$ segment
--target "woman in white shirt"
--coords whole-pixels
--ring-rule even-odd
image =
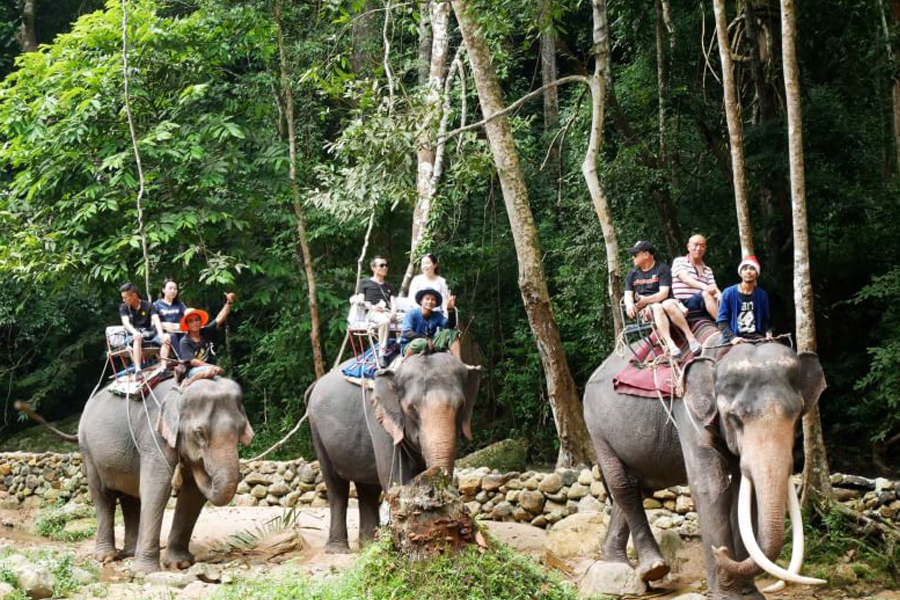
[[[440,293],[443,300],[442,304],[438,309],[445,317],[447,314],[446,305],[447,301],[450,297],[450,292],[446,280],[439,275],[439,265],[437,257],[434,254],[428,253],[421,258],[421,274],[415,276],[411,282],[408,295],[409,298],[415,298],[418,291],[424,289],[433,289]]]

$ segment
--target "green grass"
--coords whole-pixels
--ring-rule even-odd
[[[72,531],[66,531],[65,526],[70,521],[93,517],[93,511],[90,507],[86,507],[84,512],[64,512],[61,507],[54,507],[43,510],[36,520],[34,527],[37,534],[55,541],[74,542],[94,536],[95,527]]]
[[[279,580],[247,579],[217,591],[211,600],[268,600],[273,597],[282,600],[416,600],[579,600],[575,588],[554,574],[548,574],[531,559],[494,540],[489,540],[489,548],[482,554],[475,545],[457,554],[441,555],[428,560],[412,562],[395,552],[387,535],[381,535],[383,539],[366,547],[354,567],[345,574],[331,578],[314,580],[301,574],[290,574]]]
[[[33,564],[43,566],[49,569],[56,579],[56,583],[53,589],[53,598],[64,598],[75,592],[80,587],[75,577],[75,571],[76,567],[80,568],[92,573],[96,579],[98,572],[96,565],[93,561],[78,561],[74,554],[67,552],[59,552],[51,550],[25,551],[15,551],[11,548],[5,548],[0,554],[0,560],[13,554],[20,554],[24,556]],[[28,596],[19,588],[16,575],[9,568],[1,568],[0,573],[0,581],[13,585],[14,591],[1,599],[3,600],[27,600]]]

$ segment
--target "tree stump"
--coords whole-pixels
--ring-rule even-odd
[[[432,468],[417,476],[409,485],[393,487],[386,496],[390,506],[392,543],[397,550],[402,552],[412,560],[421,560],[447,551],[456,552],[473,543],[485,546],[484,539],[475,527],[474,521],[461,501],[458,491],[449,474],[440,468]]]

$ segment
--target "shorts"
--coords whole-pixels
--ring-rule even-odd
[[[149,343],[153,345],[160,346],[162,345],[162,339],[157,335],[155,330],[149,329],[140,329],[139,331],[144,343]],[[134,340],[134,335],[127,333],[125,337],[125,346],[131,346]]]
[[[706,307],[702,292],[699,292],[682,301],[682,303],[686,308],[689,313],[706,313]]]
[[[459,335],[459,331],[455,329],[446,329],[437,332],[431,340],[435,351],[442,352],[448,351],[453,343]],[[424,352],[428,346],[428,338],[415,338],[405,345],[405,352],[412,354],[416,354]]]

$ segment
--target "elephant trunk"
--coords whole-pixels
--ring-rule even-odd
[[[456,411],[451,405],[441,404],[423,412],[422,417],[420,438],[422,454],[427,468],[438,467],[445,469],[452,475],[456,458],[457,448]]]
[[[240,479],[240,466],[236,443],[227,447],[210,449],[204,452],[202,461],[194,464],[192,471],[196,482],[202,494],[215,506],[223,506],[229,503],[234,495]]]

